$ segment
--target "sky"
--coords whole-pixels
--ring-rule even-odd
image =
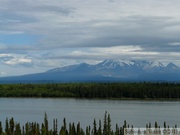
[[[12,76],[32,73],[43,72],[49,69],[86,62],[84,63],[95,64],[106,59],[139,59],[157,61],[164,63],[173,62],[180,67],[180,1],[178,0],[98,0],[0,0],[0,76]]]

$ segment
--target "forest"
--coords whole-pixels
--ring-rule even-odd
[[[180,99],[180,84],[178,83],[157,83],[143,82],[141,83],[62,83],[32,84],[0,84],[0,97],[44,97],[42,98],[49,97],[59,97],[80,98],[90,98],[109,99],[148,99],[152,100],[153,99],[173,99],[177,100]]]
[[[51,130],[49,127],[48,117],[46,113],[45,112],[44,118],[44,122],[40,124],[41,123],[33,122],[27,122],[25,125],[21,126],[20,123],[15,122],[14,118],[13,117],[10,119],[6,118],[5,124],[5,128],[2,127],[2,123],[0,120],[0,135],[129,135],[133,135],[134,127],[135,126],[127,124],[126,119],[122,125],[123,126],[118,126],[118,124],[117,123],[114,131],[111,126],[112,124],[110,115],[106,112],[105,112],[103,121],[99,120],[97,124],[97,122],[95,118],[92,125],[93,126],[86,126],[86,130],[82,128],[80,123],[79,121],[76,125],[74,122],[68,124],[67,125],[65,117],[62,122],[61,126],[58,126],[58,122],[56,118],[53,121],[53,127]],[[153,127],[150,122],[145,125],[145,129],[147,129],[147,132],[144,132],[144,135],[151,135],[148,133],[155,133],[152,135],[163,135],[164,131],[168,131],[171,129],[164,121],[163,127],[160,127],[157,122],[155,122]],[[169,134],[178,135],[178,132],[177,125],[175,125],[171,133],[164,135],[171,135]],[[128,129],[129,132],[130,130],[130,134],[127,134],[126,130],[124,129]],[[163,129],[163,132],[160,131]]]

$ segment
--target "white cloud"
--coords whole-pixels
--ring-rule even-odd
[[[4,57],[11,56],[9,54],[0,54],[0,57]]]
[[[32,60],[23,58],[18,58],[20,59],[17,58],[15,58],[8,61],[3,62],[8,65],[17,65],[21,64],[22,65],[31,64]]]
[[[110,53],[117,53],[115,54],[124,53],[128,53],[129,51],[129,53],[137,51],[142,51],[143,50],[140,46],[136,46],[131,45],[127,46],[119,46],[111,47],[97,48],[93,48],[95,52],[95,50],[96,50],[107,53],[109,52]]]
[[[6,72],[0,72],[1,77],[2,76],[6,75]]]
[[[28,58],[26,58],[22,53],[21,55],[19,54],[20,55],[14,54],[0,54],[0,61],[3,65],[4,64],[11,66],[19,66],[17,65],[26,66],[32,66],[32,60]]]
[[[171,42],[173,43],[169,43],[169,45],[176,46],[180,46],[180,42]]]

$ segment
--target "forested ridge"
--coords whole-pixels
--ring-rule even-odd
[[[180,99],[180,84],[178,83],[150,83],[147,82],[143,83],[70,83],[48,84],[1,84],[0,87],[0,97],[64,97],[83,98],[91,98],[114,99],[132,98],[133,99]]]
[[[28,122],[24,125],[21,126],[21,124],[15,121],[13,117],[10,119],[6,118],[5,125],[4,129],[0,120],[0,135],[125,135],[125,130],[123,129],[127,129],[131,131],[129,132],[133,132],[134,128],[137,125],[130,125],[125,121],[120,127],[117,123],[114,131],[111,126],[112,124],[110,115],[106,112],[105,112],[103,120],[96,121],[96,119],[93,120],[92,126],[88,125],[87,124],[86,129],[82,128],[80,123],[79,121],[76,125],[74,122],[68,124],[66,123],[66,119],[64,118],[62,123],[59,127],[57,119],[54,119],[52,128],[53,129],[49,128],[48,116],[45,112],[44,118],[44,122],[42,123],[32,122]],[[170,130],[170,128],[164,121],[163,127],[160,127],[157,122],[154,122],[151,126],[151,123],[147,123],[143,128],[149,129],[153,131],[154,129],[152,128],[156,128],[156,129],[155,133],[158,135],[162,134],[163,135],[164,134],[160,133],[160,128],[163,128],[164,132],[166,129],[166,131]],[[174,133],[169,132],[164,135],[169,135],[171,134],[178,135],[177,129],[177,125],[176,124],[173,128]],[[147,135],[151,135],[148,132]],[[143,134],[146,135],[146,133]]]

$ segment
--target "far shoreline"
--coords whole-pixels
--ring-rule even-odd
[[[138,83],[124,83],[121,82],[117,83],[68,83],[46,84],[1,84],[0,87],[0,98],[4,97],[5,98],[60,98],[65,98],[86,99],[92,99],[113,100],[131,100],[152,101],[180,101],[180,84],[172,83],[152,83],[148,82]]]
[[[7,99],[70,99],[85,100],[107,100],[114,101],[112,100],[123,101],[154,101],[154,102],[158,101],[162,102],[160,101],[164,102],[169,101],[175,102],[177,102],[175,101],[180,102],[180,98],[176,99],[170,98],[172,99],[162,98],[153,98],[155,99],[149,98],[144,99],[138,98],[85,98],[69,97],[0,97],[0,99],[4,99],[2,98]]]

